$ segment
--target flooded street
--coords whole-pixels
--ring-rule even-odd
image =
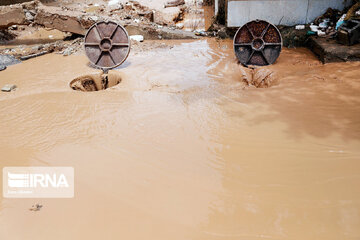
[[[335,63],[323,65],[306,49],[284,49],[274,65],[262,68],[272,72],[274,81],[270,88],[256,88],[243,83],[243,73],[249,71],[237,64],[230,40],[203,39],[195,41],[169,41],[159,47],[139,52],[134,48],[126,62],[115,70],[123,77],[120,84],[106,90],[94,92],[73,91],[68,84],[81,75],[100,72],[89,67],[86,55],[63,56],[53,53],[29,60],[0,72],[1,85],[9,83],[18,85],[17,90],[9,93],[0,92],[0,134],[1,168],[9,166],[70,166],[75,168],[75,197],[71,199],[7,199],[0,197],[0,239],[13,240],[34,239],[38,240],[103,239],[210,240],[214,239],[254,240],[267,239],[302,240],[306,239],[347,240],[360,238],[360,62]],[[42,203],[43,209],[37,212],[27,210],[36,203]]]

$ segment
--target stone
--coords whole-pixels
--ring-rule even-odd
[[[16,88],[16,85],[12,84],[6,84],[6,85],[2,87],[1,91],[6,92],[10,92]]]
[[[0,71],[2,71],[6,69],[8,67],[1,65],[0,66]]]
[[[6,66],[4,67],[8,66],[20,63],[21,62],[14,57],[15,56],[9,55],[0,55],[0,65],[2,66]]]
[[[32,15],[29,11],[25,13],[26,19],[29,21],[33,21],[35,19],[33,15]]]

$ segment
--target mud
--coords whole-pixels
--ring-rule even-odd
[[[53,240],[62,239],[139,239],[176,240],[231,239],[238,240],[283,239],[299,240],[308,239],[347,240],[360,238],[360,99],[359,62],[322,64],[306,49],[284,49],[274,65],[263,68],[274,73],[278,83],[268,88],[256,88],[244,82],[241,66],[237,64],[230,41],[217,41],[212,38],[194,41],[175,41],[165,42],[168,47],[150,49],[139,54],[132,51],[126,62],[115,70],[122,75],[121,83],[105,91],[80,94],[69,87],[69,82],[79,76],[99,72],[89,67],[85,56],[48,54],[10,67],[0,73],[1,81],[19,86],[16,92],[0,93],[0,168],[7,166],[72,166],[75,170],[75,199],[42,199],[43,208],[36,212],[27,210],[35,203],[33,199],[4,199],[0,194],[0,239],[16,240],[21,239]]]

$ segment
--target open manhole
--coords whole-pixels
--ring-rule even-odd
[[[121,81],[122,79],[120,74],[112,71],[107,74],[99,73],[83,75],[75,79],[70,82],[70,87],[74,90],[87,92],[94,91],[104,90],[111,87],[118,85]]]
[[[70,82],[70,86],[73,90],[86,91],[86,92],[103,90],[121,83],[121,75],[115,71],[108,73],[109,69],[115,68],[123,63],[128,57],[130,50],[130,40],[127,32],[124,27],[112,21],[102,21],[97,23],[96,23],[90,28],[85,36],[84,42],[86,55],[91,63],[101,70],[102,68],[102,73],[94,74],[89,74],[76,78]]]

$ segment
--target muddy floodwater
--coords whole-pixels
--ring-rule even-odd
[[[245,70],[236,63],[231,41],[204,40],[193,41],[172,41],[154,48],[140,52],[133,50],[126,62],[116,70],[121,76],[121,83],[102,91],[84,92],[71,90],[69,83],[78,76],[99,72],[89,66],[85,55],[64,56],[52,54],[29,60],[0,72],[0,84],[17,84],[17,90],[9,93],[0,92],[0,167],[13,166],[67,166],[75,168],[75,197],[71,199],[7,199],[0,197],[0,239],[13,240],[35,239],[40,240],[104,239],[209,240],[215,239],[254,240],[266,239],[307,240],[335,240],[360,239],[360,61],[322,65],[307,49],[284,49],[276,63],[263,69],[272,73],[272,81],[268,88],[257,88],[244,82]],[[41,211],[28,211],[36,203],[43,205]]]

